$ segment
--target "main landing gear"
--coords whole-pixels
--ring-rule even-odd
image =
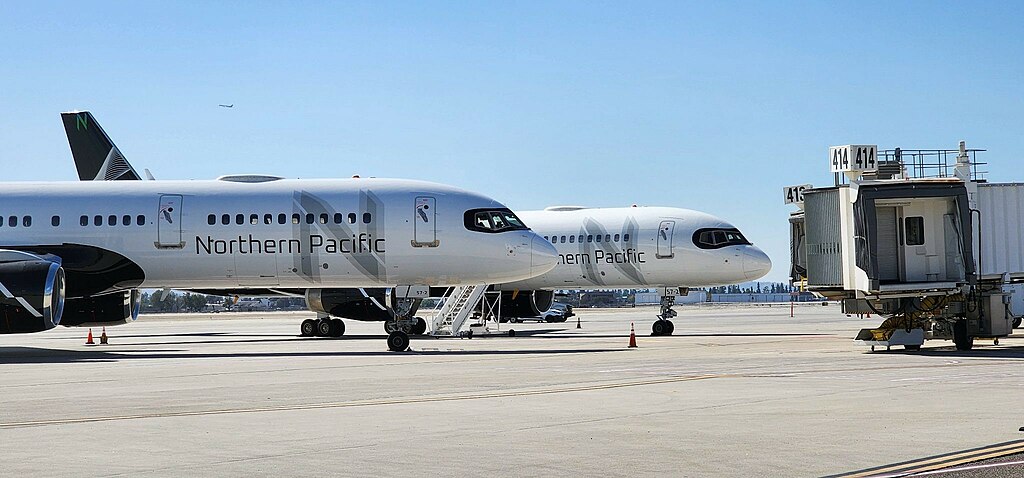
[[[321,337],[341,337],[345,331],[345,324],[341,319],[326,317],[321,317],[317,319],[307,319],[302,322],[300,326],[300,335],[304,337],[310,337],[314,336]]]
[[[664,295],[661,299],[661,310],[657,320],[652,324],[652,336],[662,336],[671,335],[674,331],[674,325],[671,319],[677,316],[677,312],[672,309],[675,302],[675,295]]]

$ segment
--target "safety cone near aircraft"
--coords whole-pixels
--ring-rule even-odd
[[[108,337],[106,333],[105,332],[105,327],[103,327],[102,330],[100,338],[100,344],[108,344]]]
[[[637,344],[636,340],[634,324],[632,322],[631,324],[631,328],[629,340],[628,348],[637,348]]]
[[[95,345],[92,332],[90,327],[88,332],[87,339],[85,344],[88,345]]]

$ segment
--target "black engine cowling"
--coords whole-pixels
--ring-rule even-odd
[[[51,329],[61,322],[65,289],[64,272],[59,263],[26,254],[26,259],[0,263],[0,333],[30,333]]]
[[[308,289],[306,293],[307,308],[315,312],[322,313],[337,317],[363,321],[384,321],[391,320],[394,316],[393,312],[388,308],[386,296],[389,290],[381,288],[366,288],[362,289]],[[412,315],[418,310],[420,299],[406,299],[412,301],[406,305],[409,309],[407,314]]]
[[[535,290],[531,291],[518,291],[518,293],[511,291],[506,291],[502,292],[501,305],[502,303],[502,317],[537,317],[550,308],[554,301],[554,291],[540,290]]]
[[[60,324],[68,327],[85,326],[114,326],[132,322],[138,318],[141,302],[141,295],[138,289],[130,289],[132,290],[102,295],[66,300],[63,318]]]

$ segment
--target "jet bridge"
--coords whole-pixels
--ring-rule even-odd
[[[962,141],[957,150],[879,150],[871,144],[830,147],[829,158],[835,183],[829,187],[796,186],[785,188],[786,201],[799,207],[790,217],[792,280],[829,299],[842,301],[846,314],[878,314],[886,319],[878,328],[862,330],[855,339],[870,347],[901,345],[916,351],[926,339],[951,339],[961,351],[972,348],[975,337],[997,340],[1011,334],[1014,317],[1009,308],[1011,283],[1024,282],[1024,184],[988,184],[975,157],[983,150],[969,150]]]

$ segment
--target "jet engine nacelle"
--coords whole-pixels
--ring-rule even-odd
[[[387,297],[388,290],[381,288],[366,288],[362,289],[308,289],[305,296],[308,308],[312,311],[337,317],[363,321],[387,321],[393,318],[393,312],[389,309]],[[412,312],[418,307],[420,301],[416,300]]]
[[[506,291],[502,292],[501,304],[502,306],[502,317],[537,317],[550,308],[554,301],[554,291],[540,290],[535,290],[531,291],[518,291],[518,293],[511,291]]]
[[[102,295],[66,300],[63,318],[60,325],[71,327],[90,326],[114,326],[132,322],[137,320],[141,304],[141,294],[137,288],[131,290]]]
[[[0,333],[4,334],[37,332],[51,329],[61,322],[64,303],[65,282],[64,271],[59,263],[25,254],[26,259],[0,263]]]

